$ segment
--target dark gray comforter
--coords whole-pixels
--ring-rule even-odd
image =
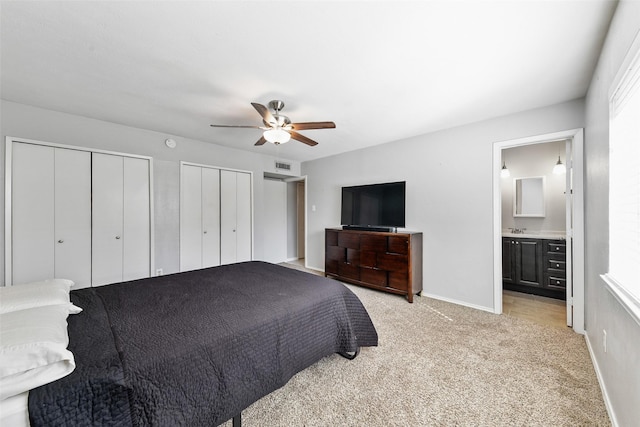
[[[213,426],[226,421],[260,398],[284,385],[292,376],[326,356],[336,352],[354,352],[359,346],[377,346],[377,334],[368,314],[357,297],[340,282],[262,262],[248,262],[75,291],[71,291],[71,301],[85,310],[69,317],[70,350],[74,353],[77,367],[69,376],[31,391],[28,399],[31,426],[94,425]]]

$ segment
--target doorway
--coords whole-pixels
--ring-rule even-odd
[[[301,266],[306,268],[307,219],[306,212],[307,201],[306,194],[306,177],[285,178],[287,185],[287,240],[288,244],[287,255],[287,262]]]
[[[503,165],[502,158],[503,150],[511,148],[563,140],[567,141],[564,156],[567,168],[565,186],[566,195],[565,199],[566,207],[565,215],[567,276],[566,307],[567,325],[572,326],[575,332],[584,333],[584,228],[583,203],[583,129],[574,129],[555,133],[498,142],[494,143],[493,153],[494,185],[494,313],[501,314],[503,310],[502,237],[503,231],[502,208],[502,180],[500,172]]]

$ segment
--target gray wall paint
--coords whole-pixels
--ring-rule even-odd
[[[609,113],[608,108],[609,90],[625,56],[635,37],[640,34],[640,1],[621,1],[618,6],[586,98],[585,161],[586,188],[585,209],[586,232],[585,311],[586,334],[604,386],[605,395],[608,399],[613,417],[619,426],[637,425],[640,414],[640,327],[606,289],[600,275],[608,271],[608,223],[609,135]],[[602,342],[603,330],[607,331],[607,353],[604,352]]]
[[[407,181],[406,229],[422,231],[424,242],[423,256],[424,294],[493,312],[493,252],[492,151],[494,142],[582,127],[584,115],[583,99],[437,132],[302,164],[302,173],[308,176],[308,232],[307,263],[312,268],[324,270],[324,228],[340,225],[340,190],[341,186],[394,181]]]
[[[269,208],[269,200],[263,197],[263,172],[275,172],[275,157],[262,155],[143,129],[139,129],[10,102],[1,101],[2,120],[0,130],[3,140],[8,136],[132,154],[151,156],[154,160],[155,261],[155,268],[163,268],[165,274],[179,271],[179,161],[185,161],[253,172],[254,232],[254,259],[263,259],[265,251],[263,232],[270,224],[265,223],[263,212]],[[5,144],[0,152],[2,188],[4,192],[5,168]],[[292,175],[300,175],[300,162],[283,159],[292,164]],[[168,138],[176,139],[178,146],[173,150],[166,147],[164,141]],[[4,261],[0,269],[0,276],[4,282]],[[4,243],[0,250],[0,256],[4,260]],[[4,225],[4,208],[0,212],[1,220]],[[0,232],[4,241],[4,226]]]
[[[506,165],[510,171],[510,177],[501,179],[502,189],[502,227],[504,231],[510,228],[526,228],[527,233],[552,232],[564,232],[566,228],[566,203],[565,198],[566,174],[556,175],[552,173],[560,151],[562,161],[566,164],[565,153],[565,141],[560,142],[537,144],[518,147],[503,150],[503,159],[507,158]],[[545,218],[513,217],[513,182],[515,178],[530,177],[535,176],[545,176]]]

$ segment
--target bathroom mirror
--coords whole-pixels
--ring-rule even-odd
[[[514,178],[514,217],[545,217],[545,199],[544,195],[545,185],[545,176],[538,177]]]

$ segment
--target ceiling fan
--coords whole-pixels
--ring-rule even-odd
[[[264,130],[263,135],[255,144],[257,146],[270,142],[276,145],[285,143],[292,139],[302,142],[310,146],[314,146],[319,143],[297,132],[299,130],[322,129],[336,128],[335,123],[330,121],[320,122],[310,122],[292,123],[288,117],[280,114],[285,105],[283,101],[277,100],[273,100],[269,102],[269,107],[274,111],[273,115],[265,105],[257,103],[251,103],[261,116],[265,126],[239,125],[223,125],[211,124],[210,127],[243,128],[255,128]]]

